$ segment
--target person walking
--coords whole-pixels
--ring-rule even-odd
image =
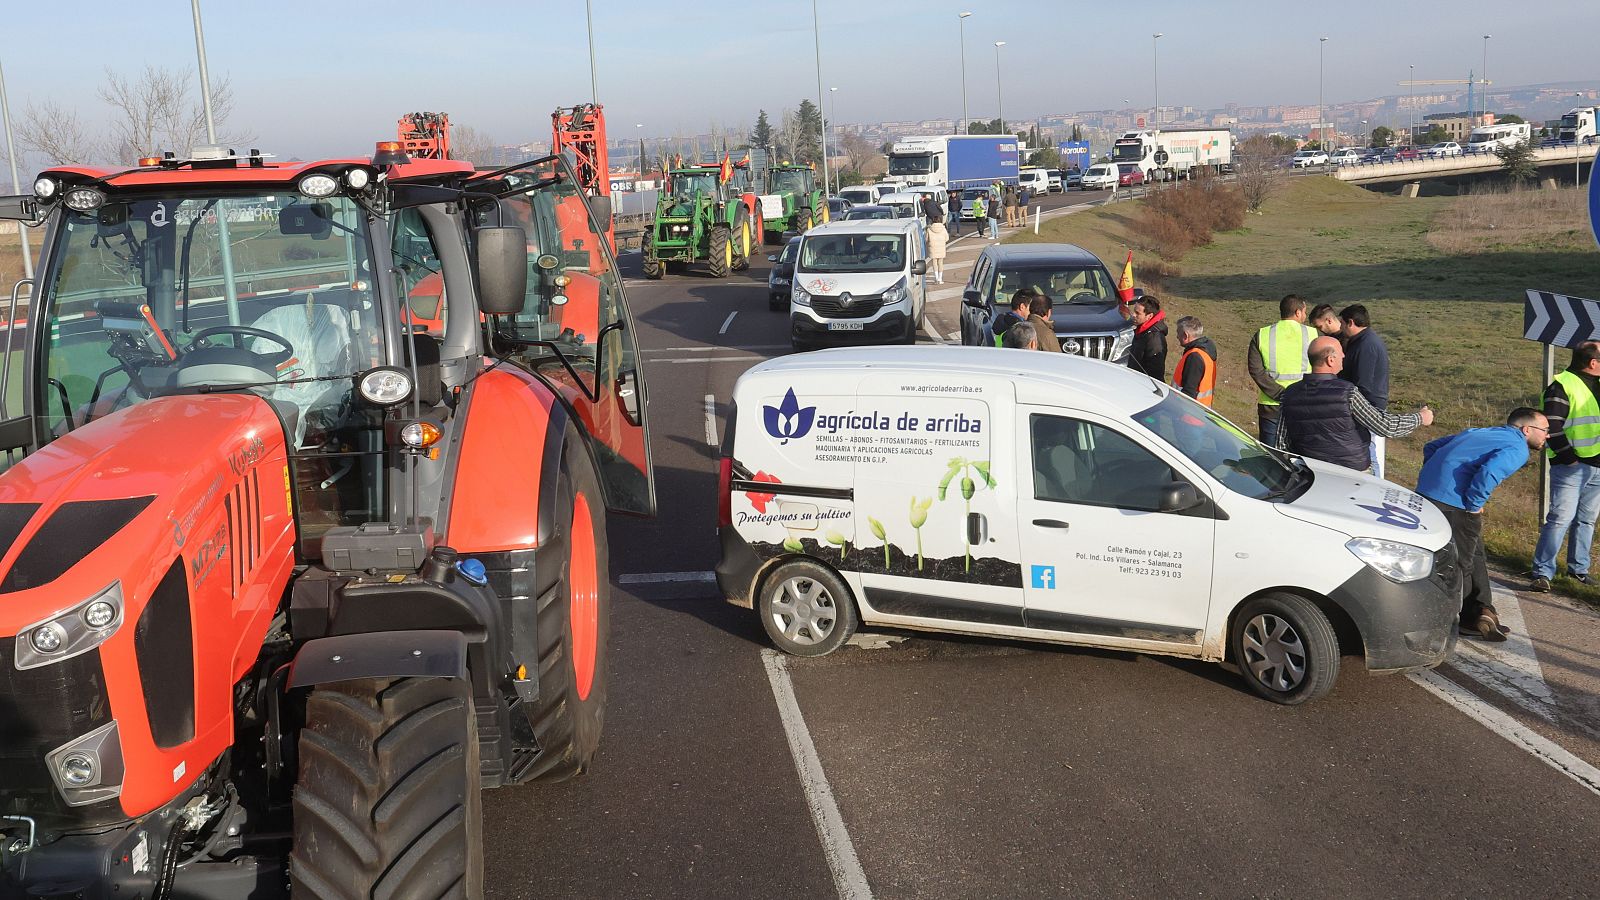
[[[1299,295],[1289,294],[1280,301],[1280,321],[1259,329],[1247,352],[1247,370],[1258,388],[1258,434],[1261,442],[1269,446],[1277,445],[1281,417],[1278,398],[1284,389],[1304,377],[1311,370],[1307,352],[1312,340],[1318,336],[1316,330],[1306,325],[1307,304]]]
[[[1182,392],[1207,407],[1212,407],[1216,380],[1217,351],[1213,341],[1204,334],[1203,324],[1195,316],[1184,316],[1176,321],[1176,333],[1183,351],[1174,369],[1173,385]]]
[[[1530,451],[1545,447],[1552,423],[1539,411],[1525,407],[1512,410],[1503,426],[1473,429],[1430,441],[1423,447],[1423,464],[1417,480],[1417,491],[1441,511],[1451,526],[1457,566],[1463,577],[1462,604],[1459,615],[1459,628],[1464,635],[1474,633],[1488,641],[1504,641],[1507,629],[1501,626],[1493,604],[1482,534],[1483,509],[1497,486],[1526,462]]]
[[[1387,410],[1390,388],[1390,367],[1387,347],[1381,336],[1370,327],[1370,317],[1364,304],[1354,304],[1344,308],[1339,314],[1346,358],[1341,378],[1354,383],[1369,403],[1381,413]],[[1371,446],[1372,474],[1384,478],[1386,466],[1386,438],[1374,433]]]
[[[952,189],[948,194],[948,211],[947,226],[949,233],[952,238],[960,236],[960,226],[962,215],[962,206],[961,191]]]
[[[1146,293],[1132,302],[1129,306],[1131,320],[1136,327],[1130,350],[1129,367],[1162,382],[1165,378],[1168,328],[1158,298]]]
[[[1015,291],[1011,298],[1009,309],[997,315],[991,325],[991,329],[996,345],[1000,346],[1002,336],[1018,323],[1027,323],[1031,314],[1031,303],[1034,295],[1031,290],[1024,288]]]
[[[1365,472],[1370,468],[1369,444],[1371,433],[1381,433],[1388,437],[1402,437],[1433,422],[1433,413],[1426,405],[1413,414],[1393,415],[1375,410],[1353,384],[1338,377],[1343,364],[1344,352],[1337,338],[1319,337],[1312,342],[1310,350],[1311,372],[1302,379],[1288,386],[1281,394],[1281,425],[1276,446],[1307,457]]]
[[[1600,342],[1590,341],[1573,348],[1570,365],[1549,384],[1543,393],[1543,409],[1551,430],[1546,452],[1549,457],[1550,509],[1540,531],[1533,559],[1531,591],[1547,592],[1556,573],[1556,561],[1564,540],[1568,543],[1567,574],[1579,583],[1591,584],[1588,571],[1597,515],[1600,511],[1600,379]]]
[[[1031,298],[1029,322],[1033,325],[1037,333],[1038,349],[1055,353],[1062,352],[1060,343],[1054,331],[1051,299],[1045,294],[1033,294]]]
[[[1034,350],[1039,349],[1036,330],[1028,322],[1017,322],[1003,332],[998,345],[1003,348]]]
[[[928,265],[928,269],[933,278],[935,284],[944,284],[943,273],[944,260],[947,252],[948,234],[942,221],[934,219],[926,226]]]

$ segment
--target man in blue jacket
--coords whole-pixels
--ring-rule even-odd
[[[1529,451],[1544,448],[1550,425],[1543,413],[1523,406],[1510,412],[1505,426],[1471,429],[1427,443],[1423,450],[1423,463],[1416,490],[1435,504],[1451,524],[1458,565],[1465,580],[1459,629],[1464,633],[1475,633],[1486,640],[1503,642],[1506,638],[1493,605],[1482,534],[1482,511],[1494,489],[1528,460]]]

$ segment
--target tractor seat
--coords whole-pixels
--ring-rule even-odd
[[[295,353],[290,360],[279,367],[278,376],[280,381],[354,375],[349,313],[337,304],[312,302],[286,305],[269,310],[254,322],[252,326],[285,338]],[[320,431],[333,427],[342,416],[352,385],[344,381],[303,381],[299,383],[277,385],[266,392],[269,400],[286,402],[296,407],[299,413],[293,438],[296,447],[302,447],[308,426],[316,425]],[[277,349],[270,340],[248,339],[249,349],[270,352]]]

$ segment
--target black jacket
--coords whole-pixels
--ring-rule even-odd
[[[1164,318],[1164,312],[1160,312],[1155,323],[1141,332],[1137,333],[1133,339],[1128,363],[1129,367],[1142,372],[1158,380],[1165,380],[1168,328]]]
[[[1018,316],[1011,309],[1005,309],[998,314],[992,322],[993,337],[998,341],[1014,325],[1028,320]]]
[[[1351,412],[1351,393],[1357,390],[1354,384],[1330,374],[1313,373],[1286,388],[1281,396],[1283,422],[1289,449],[1304,456],[1362,471],[1370,466],[1368,443],[1371,437],[1357,422]]]
[[[1369,327],[1344,344],[1345,358],[1340,377],[1356,385],[1372,406],[1381,411],[1386,410],[1390,389],[1390,368],[1387,348],[1381,337]]]
[[[1204,372],[1203,362],[1192,356],[1188,356],[1180,369],[1174,373],[1174,379],[1182,392],[1193,398],[1198,396]],[[1191,349],[1197,349],[1210,357],[1214,369],[1218,357],[1216,348],[1210,337],[1202,336],[1190,344],[1185,344],[1182,348],[1185,353]]]

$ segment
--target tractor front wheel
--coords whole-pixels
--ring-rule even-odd
[[[709,268],[711,276],[719,278],[726,278],[731,270],[733,262],[733,250],[731,236],[727,226],[716,226],[712,229],[709,239]]]
[[[479,746],[469,682],[464,679],[363,679],[330,684],[313,690],[307,700],[306,725],[299,736],[299,770],[293,798],[293,847],[289,868],[295,896],[332,898],[481,896],[484,887]]]
[[[643,263],[643,274],[647,279],[656,280],[662,278],[665,273],[665,264],[655,255],[654,225],[645,231],[641,244]]]

